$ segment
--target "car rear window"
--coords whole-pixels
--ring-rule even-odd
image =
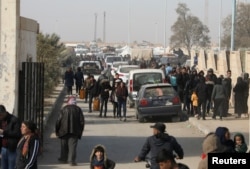
[[[129,73],[130,69],[131,70],[139,69],[139,67],[122,67],[121,69],[120,67],[120,72],[123,73]]]
[[[149,84],[161,83],[163,82],[163,78],[161,73],[138,73],[134,74],[133,88],[135,91],[139,91],[139,90],[142,85]]]
[[[175,92],[173,88],[170,86],[155,86],[157,87],[152,87],[146,88],[144,93],[144,97],[148,98],[149,97],[167,96],[173,97],[174,95],[175,97]]]
[[[111,63],[117,61],[122,61],[122,58],[120,57],[107,57],[107,58],[106,62],[109,63]]]

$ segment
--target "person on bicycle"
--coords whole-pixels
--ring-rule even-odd
[[[181,146],[174,137],[169,135],[170,134],[165,133],[166,126],[162,123],[156,123],[152,126],[149,127],[153,128],[153,135],[147,138],[147,139],[141,150],[141,151],[137,157],[135,157],[134,161],[137,162],[144,160],[149,152],[151,153],[151,157],[150,159],[151,165],[151,169],[160,169],[159,166],[159,165],[156,160],[156,158],[159,152],[163,149],[165,149],[170,152],[173,153],[175,152],[177,154],[176,159],[182,159],[184,155],[184,154],[183,150]]]

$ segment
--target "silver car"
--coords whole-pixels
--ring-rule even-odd
[[[172,117],[172,121],[179,121],[182,110],[181,109],[181,102],[178,95],[170,84],[166,83],[160,83],[156,84],[149,84],[141,86],[140,90],[139,90],[135,103],[136,112],[136,116],[139,122],[147,121],[146,120],[147,118],[158,117]]]

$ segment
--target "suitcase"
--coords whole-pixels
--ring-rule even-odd
[[[93,101],[93,111],[99,111],[100,107],[100,102],[99,98],[95,98]]]
[[[81,89],[80,92],[80,96],[79,94],[80,99],[85,99],[85,95],[86,93],[85,89]]]

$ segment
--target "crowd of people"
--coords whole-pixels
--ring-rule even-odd
[[[171,84],[178,94],[183,104],[183,110],[187,112],[188,115],[197,117],[197,119],[201,119],[205,120],[209,113],[213,112],[212,118],[215,119],[217,115],[222,120],[223,117],[227,117],[229,115],[229,107],[230,103],[231,95],[233,96],[234,104],[234,111],[236,118],[240,118],[242,114],[248,117],[248,109],[249,83],[249,74],[245,73],[237,78],[237,82],[235,86],[232,86],[232,82],[231,75],[232,74],[231,70],[226,71],[226,76],[220,75],[221,76],[216,76],[212,68],[208,69],[205,75],[204,71],[197,72],[197,69],[192,69],[185,67],[173,67],[169,64],[166,65],[168,66],[162,65],[161,69],[164,71],[167,81]]]
[[[100,100],[100,104],[99,117],[107,117],[107,105],[109,101],[112,103],[113,107],[113,116],[114,118],[118,118],[122,121],[126,121],[127,118],[126,113],[127,112],[126,107],[127,103],[128,91],[125,82],[124,83],[120,77],[119,79],[119,74],[116,73],[114,78],[113,76],[112,80],[112,84],[110,84],[110,79],[107,75],[107,69],[106,71],[102,71],[100,76],[96,79],[95,80],[94,75],[88,74],[86,79],[84,79],[84,77],[81,71],[81,68],[77,68],[77,72],[75,73],[73,72],[71,68],[69,68],[65,73],[65,84],[67,88],[67,93],[69,96],[72,95],[72,87],[74,86],[74,82],[75,80],[76,88],[76,95],[80,95],[80,90],[82,87],[85,91],[85,103],[88,103],[89,107],[88,112],[92,113],[93,104],[93,100],[95,99],[99,99]]]

